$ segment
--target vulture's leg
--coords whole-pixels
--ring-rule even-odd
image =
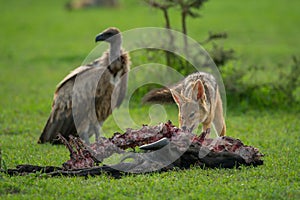
[[[101,121],[101,123],[100,121],[98,125],[97,123],[94,127],[95,137],[95,141],[98,142],[99,138],[103,123],[103,121]]]
[[[86,126],[84,130],[80,135],[80,136],[87,145],[91,144],[90,143],[89,138],[89,132],[90,128],[89,127],[91,126],[87,125],[89,126]]]
[[[97,142],[100,135],[100,132],[103,122],[97,123],[99,122],[92,123],[91,121],[89,124],[84,130],[81,135],[81,137],[85,142],[88,146],[90,143],[90,142],[89,138],[93,136],[94,134],[95,136],[95,141]]]

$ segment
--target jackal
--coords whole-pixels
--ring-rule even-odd
[[[222,101],[219,90],[218,85],[214,77],[210,74],[202,72],[198,72],[188,76],[173,86],[166,88],[158,89],[151,91],[143,97],[143,102],[168,102],[173,99],[176,103],[179,109],[179,124],[182,129],[186,129],[192,131],[198,127],[201,122],[202,124],[202,130],[204,131],[211,127],[213,124],[219,136],[224,136],[226,133],[226,128],[225,121],[223,115],[223,110]]]

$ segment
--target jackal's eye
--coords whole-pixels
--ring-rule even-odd
[[[195,113],[196,112],[192,112],[189,116],[190,118],[194,117]]]

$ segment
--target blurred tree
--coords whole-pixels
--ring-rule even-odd
[[[169,14],[168,12],[171,7],[175,6],[175,5],[172,1],[168,0],[144,0],[146,3],[152,7],[159,9],[163,12],[163,14],[165,21],[165,29],[166,27],[169,31],[171,28],[171,26]],[[174,39],[173,35],[170,30],[169,33],[169,42],[168,44],[172,46],[171,49],[174,49]],[[168,66],[172,65],[171,64],[171,57],[172,57],[171,53],[167,51],[166,53],[165,51],[166,57],[166,61]]]
[[[186,20],[188,16],[189,16],[193,18],[200,17],[200,16],[197,12],[207,0],[166,0],[172,2],[180,8],[181,12],[181,17],[182,33],[184,33],[184,35],[187,35],[187,25]],[[184,37],[185,50],[187,54],[188,53],[187,48],[188,44],[187,43],[187,37]]]
[[[203,4],[209,0],[144,0],[147,4],[154,8],[161,10],[163,14],[165,21],[165,27],[169,29],[173,29],[172,28],[170,20],[169,11],[172,8],[176,8],[180,10],[181,20],[181,31],[184,35],[182,40],[184,41],[183,46],[186,56],[195,56],[189,51],[188,47],[189,45],[187,36],[188,32],[187,23],[187,17],[195,18],[200,17],[199,11]],[[214,43],[210,52],[209,50],[211,56],[217,65],[223,65],[229,60],[234,58],[233,53],[234,53],[232,49],[228,50],[225,50],[221,47]],[[176,59],[173,55],[166,51],[166,61],[168,66],[172,66],[176,68],[185,74],[191,73],[188,66],[191,64],[187,61],[182,60],[184,59]],[[203,45],[211,42],[218,39],[223,39],[227,38],[227,33],[209,33],[209,35],[204,41],[199,43]],[[170,36],[169,45],[171,45],[172,49],[176,48],[174,44],[174,38],[170,31]],[[209,65],[208,63],[203,63],[203,67]],[[201,52],[197,52],[196,54],[201,54]],[[209,63],[209,58],[207,60]]]
[[[182,32],[185,36],[184,37],[184,47],[186,55],[188,54],[188,44],[186,34],[187,36],[187,25],[186,20],[188,16],[195,18],[200,16],[197,12],[207,0],[144,0],[147,4],[155,8],[159,9],[163,11],[166,24],[165,27],[169,29],[171,29],[170,19],[169,17],[168,10],[173,7],[179,7],[179,8],[181,12],[181,18]],[[171,45],[173,42],[173,38],[171,38]]]
[[[171,0],[144,0],[147,4],[155,8],[159,9],[163,12],[166,24],[165,25],[166,28],[171,29],[170,20],[168,12],[169,9],[175,5]]]

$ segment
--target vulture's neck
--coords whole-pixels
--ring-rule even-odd
[[[116,60],[120,57],[121,51],[122,40],[121,37],[116,37],[112,43],[111,41],[110,47],[109,62],[110,63],[114,62]]]

